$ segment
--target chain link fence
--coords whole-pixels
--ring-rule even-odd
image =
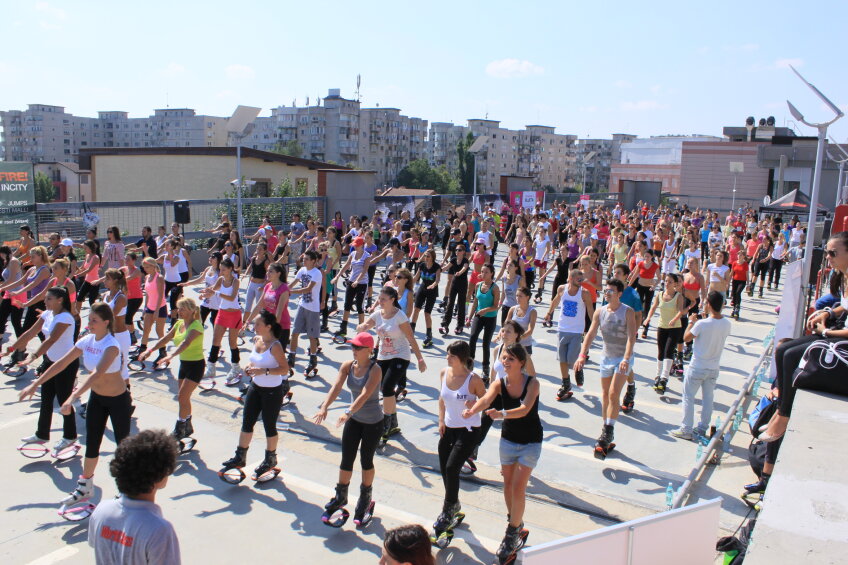
[[[65,203],[40,203],[36,205],[36,224],[38,241],[45,241],[49,235],[54,232],[77,241],[85,238],[87,229],[86,214],[93,213],[99,218],[97,225],[99,239],[104,237],[108,226],[116,226],[130,239],[139,235],[143,227],[150,226],[155,234],[159,225],[167,228],[174,220],[174,200],[150,201]],[[274,226],[288,226],[294,214],[300,214],[302,221],[312,218],[322,224],[326,223],[326,197],[276,197],[272,198],[242,198],[242,210],[245,234],[252,235],[261,224],[263,217],[267,215]],[[190,222],[183,226],[186,239],[197,247],[203,247],[212,229],[219,225],[225,213],[229,218],[231,225],[237,225],[237,200],[224,198],[211,200],[189,200]]]

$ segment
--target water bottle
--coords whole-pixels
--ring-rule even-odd
[[[738,430],[741,424],[743,418],[743,414],[741,409],[736,412],[733,426],[734,432]]]
[[[721,420],[719,416],[717,416],[715,420],[715,422],[710,431],[710,438],[713,438],[717,432],[721,427]]]
[[[700,437],[697,440],[696,461],[700,461],[703,455],[704,449],[704,445]]]
[[[672,508],[674,495],[674,490],[673,486],[671,482],[669,482],[666,491],[666,509],[669,510]]]

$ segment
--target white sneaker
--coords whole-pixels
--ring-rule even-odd
[[[242,372],[240,366],[237,364],[233,364],[228,374],[226,381],[226,386],[233,386],[241,382],[242,376]]]
[[[59,453],[76,443],[75,439],[62,438],[54,445],[52,453],[54,454],[54,457]]]
[[[692,441],[694,438],[693,433],[682,427],[680,427],[670,432],[672,436],[681,439]]]
[[[204,375],[204,378],[209,379],[213,379],[216,375],[216,369],[215,364],[207,361],[206,368]]]
[[[60,502],[64,506],[71,505],[88,500],[94,495],[94,489],[93,478],[85,478],[80,475],[76,488],[65,498]]]
[[[47,443],[47,440],[44,440],[40,438],[35,434],[32,435],[24,438],[20,438],[23,443],[34,443],[43,444]]]

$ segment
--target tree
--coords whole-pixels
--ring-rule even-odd
[[[52,202],[57,197],[57,190],[50,178],[44,172],[37,172],[34,179],[35,189],[35,201],[41,203]]]
[[[458,161],[459,165],[458,178],[461,193],[472,194],[474,186],[474,163],[475,155],[467,151],[474,142],[474,136],[470,131],[466,137],[458,143],[457,148]]]
[[[455,178],[454,179],[443,165],[437,169],[432,168],[426,160],[422,159],[418,159],[411,162],[399,172],[397,179],[398,186],[404,186],[409,188],[426,189],[431,189],[440,194],[454,193],[458,191],[458,184]]]
[[[290,140],[285,143],[278,143],[273,150],[273,152],[280,154],[299,158],[303,156],[304,150],[301,144],[296,140]]]

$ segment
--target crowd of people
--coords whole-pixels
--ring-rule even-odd
[[[139,496],[150,502],[174,467],[168,458],[142,487],[123,487],[119,474],[140,457],[135,451],[153,446],[168,451],[177,444],[143,433],[128,439],[133,411],[130,360],[163,367],[179,359],[176,420],[171,438],[182,443],[193,436],[192,395],[201,383],[217,378],[221,364],[228,385],[242,387],[243,421],[234,456],[222,464],[225,471],[244,468],[255,425],[261,417],[266,439],[265,455],[253,478],[277,470],[277,421],[299,359],[306,359],[305,378],[316,378],[322,337],[351,347],[350,359],[343,363],[313,421],[321,425],[344,388],[353,400],[335,423],[343,428],[338,481],[326,517],[345,507],[357,454],[362,477],[353,521],[367,522],[375,479],[374,454],[402,430],[396,404],[414,384],[409,368],[426,371],[424,352],[434,344],[433,321],[439,319],[447,356],[429,361],[438,367],[438,464],[444,483],[444,505],[430,536],[434,544],[460,521],[460,472],[475,468],[476,454],[494,420],[503,420],[499,450],[508,525],[497,558],[507,563],[528,537],[523,521],[527,485],[541,455],[544,423],[539,415],[540,387],[532,356],[536,325],[555,326],[561,385],[556,399],[566,402],[583,383],[592,345],[602,341],[596,362],[601,384],[601,433],[593,449],[601,459],[614,447],[614,430],[621,414],[635,410],[634,346],[646,338],[655,314],[657,355],[654,390],[665,394],[673,374],[684,374],[681,425],[671,435],[692,441],[707,433],[722,349],[731,327],[730,317],[740,318],[743,303],[780,286],[781,263],[804,256],[805,232],[796,218],[786,223],[743,208],[725,215],[680,206],[579,206],[557,203],[518,211],[508,207],[393,214],[385,211],[344,221],[338,212],[328,226],[295,214],[288,225],[275,227],[267,217],[246,246],[225,215],[210,241],[207,266],[195,270],[178,225],[143,229],[137,242],[124,243],[118,226],[110,226],[102,243],[93,227],[82,244],[52,233],[45,248],[24,225],[18,247],[0,247],[2,267],[0,330],[11,320],[9,367],[40,362],[34,379],[19,395],[24,400],[41,388],[41,410],[36,432],[22,441],[42,445],[48,442],[54,400],[61,405],[63,436],[51,450],[57,457],[77,443],[75,408],[87,390],[83,471],[74,490],[60,502],[67,512],[90,500],[107,420],[120,446],[110,467],[125,500],[99,505],[91,520],[107,525]],[[411,537],[411,530],[387,535],[383,559],[390,559],[399,541]],[[778,437],[783,431],[792,400],[767,431]],[[175,539],[160,535],[160,555],[178,553]],[[699,424],[694,426],[694,399],[700,389],[703,398]],[[831,261],[847,253],[844,240],[836,240]],[[847,306],[843,304],[815,318],[813,326]],[[184,294],[186,287],[201,285],[197,300]],[[340,313],[339,330],[331,333],[328,320]],[[783,349],[783,365],[795,358],[792,349]],[[350,315],[355,310],[357,324],[349,331]],[[226,333],[229,356],[220,350]],[[243,364],[240,343],[249,351]],[[95,547],[112,548],[100,539]]]

